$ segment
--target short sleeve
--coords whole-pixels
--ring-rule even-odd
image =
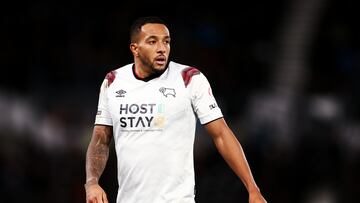
[[[108,79],[104,79],[104,80],[101,86],[99,95],[98,106],[97,112],[95,120],[95,124],[106,125],[112,126],[113,124],[111,116],[108,109],[108,99],[107,95],[108,85]]]
[[[213,95],[212,90],[210,84],[205,76],[201,73],[198,74],[193,76],[192,77],[191,81],[188,87],[190,91],[192,104],[194,110],[201,124],[205,124],[217,119],[223,117],[221,110],[218,105],[214,96]]]

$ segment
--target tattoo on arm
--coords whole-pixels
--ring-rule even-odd
[[[105,126],[97,127],[97,125],[94,129],[93,135],[89,145],[88,148],[86,156],[86,184],[97,184],[99,179],[105,168],[108,159],[109,153],[109,146],[111,139],[112,134],[111,130],[112,131],[110,127],[103,127]]]

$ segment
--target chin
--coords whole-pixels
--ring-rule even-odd
[[[168,64],[167,62],[166,64],[162,65],[154,65],[153,67],[154,71],[158,72],[162,72],[163,71],[167,68]]]
[[[163,66],[158,66],[156,69],[161,71],[165,69],[166,69],[167,65],[161,65]]]

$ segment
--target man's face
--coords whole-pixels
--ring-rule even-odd
[[[139,65],[142,68],[152,72],[162,72],[166,68],[170,51],[170,35],[169,31],[165,25],[161,24],[155,24],[152,23],[143,25],[141,31],[138,36],[136,42],[131,44],[134,56],[138,59]]]

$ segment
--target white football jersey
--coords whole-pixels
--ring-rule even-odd
[[[208,81],[204,75],[195,68],[179,64],[174,62],[170,62],[167,69],[159,77],[146,81],[141,80],[136,77],[133,64],[129,64],[111,72],[107,75],[101,87],[95,124],[113,126],[113,132],[117,157],[118,175],[118,187],[117,203],[193,203],[195,183],[193,161],[193,151],[196,122],[197,117],[202,125],[222,117],[222,113],[213,95]]]

